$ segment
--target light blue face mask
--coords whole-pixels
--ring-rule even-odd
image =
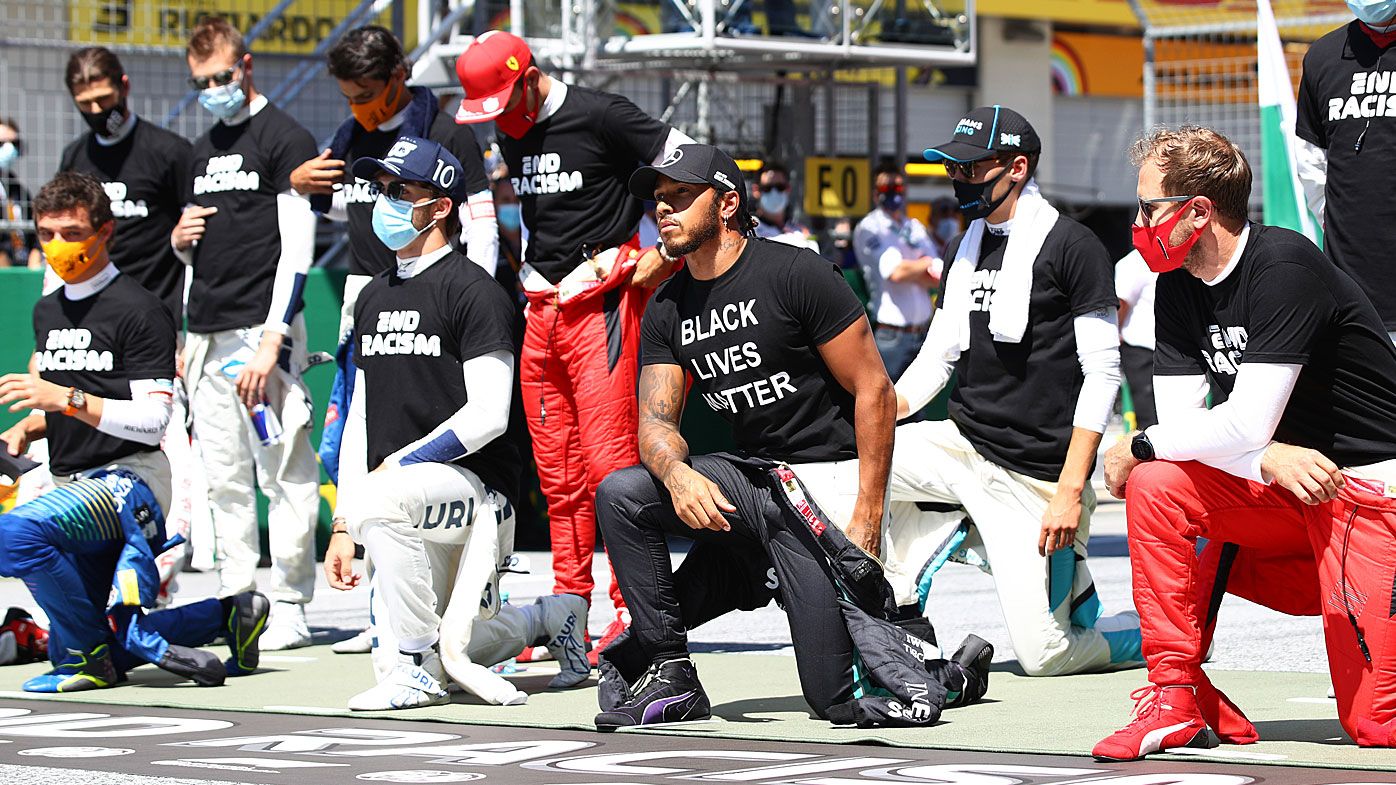
[[[6,142],[0,145],[0,169],[9,169],[18,157],[18,150],[16,146],[13,142]]]
[[[200,91],[199,102],[202,107],[221,120],[227,120],[236,114],[244,105],[246,101],[246,96],[238,80],[222,86],[213,86]]]
[[[789,198],[787,193],[783,191],[768,190],[761,193],[759,200],[760,209],[769,214],[775,214],[784,212],[789,203]]]
[[[519,231],[521,227],[521,205],[517,203],[507,204],[499,205],[497,209],[497,219],[501,227],[508,231]]]
[[[374,206],[371,223],[374,233],[383,244],[393,251],[398,251],[410,244],[419,236],[435,224],[434,220],[420,230],[413,225],[412,218],[415,208],[429,206],[440,199],[435,199],[415,205],[404,200],[391,199],[384,194],[379,196]]]
[[[1396,15],[1396,0],[1347,0],[1347,5],[1357,18],[1370,25],[1387,25]]]

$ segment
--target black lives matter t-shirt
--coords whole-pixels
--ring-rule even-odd
[[[194,143],[190,200],[200,206],[218,207],[218,212],[208,217],[203,238],[194,248],[193,278],[188,303],[188,325],[191,332],[207,333],[262,324],[267,318],[281,246],[276,195],[290,190],[290,174],[296,167],[317,154],[315,140],[300,124],[270,102],[245,122],[231,126],[218,122]]]
[[[1390,253],[1396,246],[1396,199],[1391,198],[1392,171],[1396,171],[1396,53],[1376,45],[1356,22],[1322,36],[1305,55],[1297,105],[1296,134],[1327,153],[1327,169],[1324,244],[1329,257],[1370,295],[1388,331],[1396,331],[1396,277],[1391,274]]]
[[[949,416],[981,455],[994,463],[1033,478],[1056,482],[1063,468],[1071,436],[1076,403],[1084,378],[1076,352],[1074,317],[1118,305],[1113,284],[1113,262],[1098,239],[1082,225],[1062,215],[1047,235],[1034,263],[1027,325],[1021,343],[996,342],[987,324],[1008,237],[985,231],[981,244],[980,259],[971,284],[970,343],[955,365],[957,378],[949,403]],[[954,259],[963,236],[950,244],[945,258]]]
[[[501,133],[499,141],[512,184],[520,199],[523,223],[529,231],[524,261],[555,285],[582,260],[584,247],[594,251],[615,247],[633,237],[644,206],[628,192],[627,181],[637,167],[651,163],[660,153],[670,130],[666,124],[651,117],[623,97],[569,84],[564,102],[554,114],[539,122],[519,141]]]
[[[1157,344],[1155,375],[1205,375],[1214,388],[1231,394],[1239,367],[1245,362],[1303,365],[1300,375],[1273,438],[1278,441],[1318,450],[1341,466],[1359,466],[1396,458],[1396,352],[1367,295],[1351,277],[1334,267],[1305,237],[1289,230],[1252,224],[1246,246],[1235,268],[1219,283],[1211,287],[1182,269],[1167,273],[1158,278],[1155,307]]]
[[[169,307],[177,322],[182,322],[185,266],[174,253],[169,237],[179,218],[190,177],[191,143],[182,137],[138,117],[129,134],[115,145],[102,145],[91,131],[69,144],[62,154],[59,170],[86,173],[100,181],[111,202],[117,230],[109,247],[110,260],[118,269],[158,296]]]
[[[105,288],[91,297],[70,301],[62,288],[43,297],[34,307],[35,360],[40,378],[63,387],[75,387],[104,399],[131,400],[130,381],[175,378],[176,335],[173,318],[157,298],[128,275],[119,275]],[[57,413],[46,414],[51,467],[54,475],[66,475],[101,466],[136,453],[159,450],[158,445],[148,445],[105,434],[72,417]]]
[[[642,361],[643,365],[681,365],[707,405],[732,424],[738,450],[759,458],[795,463],[835,461],[856,458],[853,396],[834,378],[817,349],[866,314],[836,266],[809,250],[752,237],[734,266],[714,280],[696,280],[686,267],[660,287],[648,305],[642,321]]]
[[[368,181],[345,174],[353,181],[344,188],[350,247],[349,273],[357,275],[376,275],[395,266],[395,253],[384,245],[373,232],[371,220],[375,200],[368,192]],[[461,193],[468,195],[488,190],[489,183],[483,168],[482,153],[470,126],[457,124],[449,113],[439,112],[429,130],[428,138],[442,145],[460,161],[466,185]],[[351,169],[354,161],[360,158],[382,159],[403,131],[399,128],[393,131],[359,132],[346,154],[346,174]],[[451,238],[454,245],[459,238]]]
[[[387,456],[424,437],[468,402],[461,366],[465,361],[499,350],[514,352],[513,325],[516,310],[505,291],[481,268],[454,250],[412,278],[399,278],[395,269],[377,275],[360,294],[355,308],[356,342],[354,359],[365,376],[368,470],[377,467]],[[517,504],[522,466],[516,446],[520,439],[521,417],[511,417],[508,432],[454,462],[476,474],[484,483]],[[512,412],[521,411],[516,384]]]

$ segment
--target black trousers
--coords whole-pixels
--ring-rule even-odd
[[[677,517],[665,486],[641,465],[614,472],[598,487],[596,513],[612,566],[631,615],[631,634],[648,660],[687,654],[687,629],[730,609],[762,607],[777,592],[788,615],[800,682],[805,699],[818,717],[826,719],[829,707],[852,700],[854,649],[838,604],[833,575],[824,556],[789,527],[772,494],[776,491],[734,462],[719,456],[696,456],[691,462],[694,469],[717,484],[739,512],[725,515],[732,529],[727,532],[691,529]],[[665,534],[694,539],[697,544],[677,573],[672,570]],[[713,558],[719,547],[731,558]],[[701,561],[690,571],[688,561]]]
[[[1124,344],[1120,345],[1122,369],[1130,391],[1137,422],[1137,427],[1141,430],[1158,423],[1153,388],[1154,351],[1145,348]]]

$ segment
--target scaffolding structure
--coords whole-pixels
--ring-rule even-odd
[[[1257,12],[1255,0],[1228,0],[1205,4],[1181,4],[1157,0],[1129,0],[1144,32],[1144,127],[1196,124],[1213,128],[1229,136],[1253,161],[1262,165],[1258,81]],[[1297,87],[1304,56],[1312,42],[1324,34],[1353,20],[1343,0],[1270,0],[1293,81]],[[1252,193],[1252,206],[1257,212],[1262,201],[1261,180],[1257,175]]]

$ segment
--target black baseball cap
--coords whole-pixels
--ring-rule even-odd
[[[747,207],[747,191],[742,173],[733,159],[722,150],[712,145],[693,143],[679,146],[658,165],[641,167],[632,174],[628,183],[630,192],[642,200],[654,201],[654,188],[659,175],[664,175],[680,182],[709,185],[719,192],[736,191],[740,195],[742,208]]]
[[[386,154],[380,159],[366,157],[356,160],[351,167],[352,174],[359,178],[370,180],[382,170],[407,181],[426,184],[458,201],[464,196],[465,181],[462,166],[454,155],[437,142],[405,135],[398,138]]]
[[[923,155],[927,161],[938,162],[946,160],[957,162],[974,162],[1002,153],[1026,154],[1041,151],[1041,141],[1031,124],[1017,111],[998,105],[975,108],[959,121],[951,141],[924,150]]]

